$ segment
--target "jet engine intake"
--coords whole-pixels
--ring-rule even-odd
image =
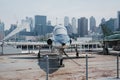
[[[52,45],[52,40],[50,39],[48,39],[47,42],[48,45]]]

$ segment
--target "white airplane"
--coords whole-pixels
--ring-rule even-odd
[[[67,29],[63,26],[59,25],[60,26],[55,26],[54,31],[53,29],[53,34],[52,38],[48,39],[47,43],[49,44],[47,45],[51,45],[57,48],[63,47],[62,48],[66,46],[70,45],[70,39],[67,33]]]
[[[53,29],[53,34],[52,38],[47,40],[48,45],[52,46],[53,47],[58,50],[59,54],[58,52],[59,58],[58,59],[61,67],[63,64],[63,54],[66,54],[64,50],[65,48],[71,44],[71,40],[68,35],[67,33],[67,29],[63,26],[59,25],[60,26],[55,26],[54,31]]]

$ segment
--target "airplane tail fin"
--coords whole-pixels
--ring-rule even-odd
[[[108,36],[112,34],[114,33],[112,32],[111,29],[108,28],[105,24],[101,24],[101,28],[104,36]]]

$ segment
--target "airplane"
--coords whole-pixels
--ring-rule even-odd
[[[116,31],[117,32],[113,32],[108,28],[109,27],[104,24],[101,24],[101,28],[103,33],[103,52],[104,54],[108,54],[109,50],[108,52],[108,47],[112,47],[114,49],[112,50],[120,51],[120,32]]]
[[[58,52],[59,58],[58,58],[60,66],[63,66],[63,54],[67,55],[66,54],[64,50],[66,48],[69,46],[70,46],[71,42],[71,40],[68,35],[67,33],[67,29],[63,26],[59,25],[57,27],[56,25],[53,31],[53,35],[52,38],[48,39],[47,42],[48,45],[58,50]]]
[[[58,56],[59,64],[60,66],[64,66],[63,63],[63,55],[66,54],[64,55],[69,56],[65,53],[64,49],[71,45],[72,41],[68,35],[67,32],[67,30],[64,26],[58,25],[54,27],[53,32],[53,36],[47,40],[47,43],[51,49],[52,48],[57,49],[58,53],[57,52]],[[40,58],[40,53],[38,53],[38,57]]]

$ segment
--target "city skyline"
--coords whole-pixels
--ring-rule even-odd
[[[96,20],[96,25],[98,26],[102,18],[104,18],[108,20],[110,18],[117,18],[117,11],[119,11],[120,5],[119,6],[120,2],[119,0],[58,0],[36,0],[32,1],[28,0],[0,0],[0,11],[1,9],[0,15],[0,19],[5,25],[5,29],[11,28],[10,27],[11,24],[15,24],[18,20],[18,22],[21,22],[22,19],[25,19],[26,16],[34,18],[35,15],[43,15],[47,16],[47,21],[50,20],[51,20],[52,25],[55,25],[56,23],[56,17],[57,19],[57,23],[59,24],[63,24],[64,26],[64,17],[67,16],[70,18],[70,22],[72,18],[75,17],[77,21],[80,17],[85,17],[89,19],[92,16],[94,16]]]

